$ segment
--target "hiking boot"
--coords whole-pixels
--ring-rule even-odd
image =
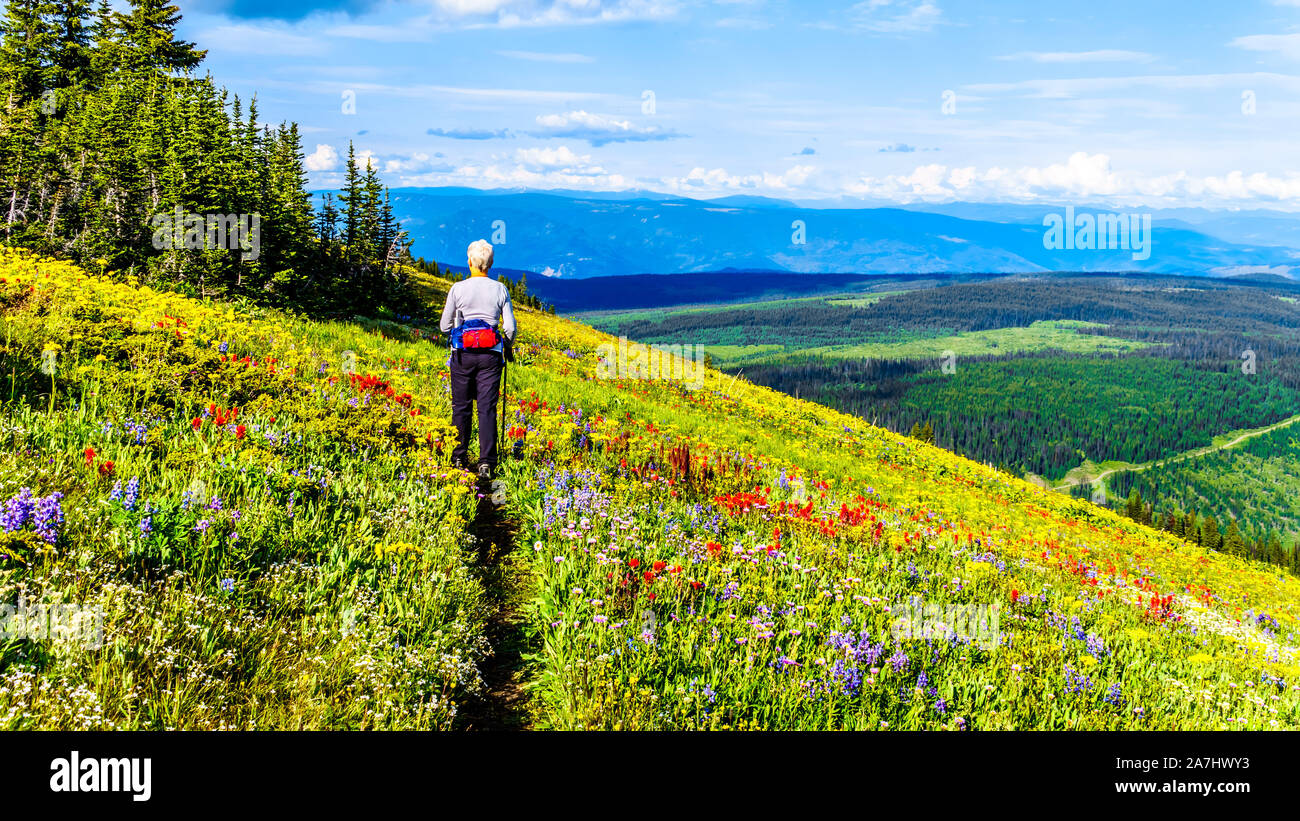
[[[464,459],[458,458],[453,458],[451,465],[453,469],[464,470],[468,467]]]
[[[486,481],[491,480],[492,476],[492,468],[490,464],[483,463],[478,466],[477,473],[478,479]]]

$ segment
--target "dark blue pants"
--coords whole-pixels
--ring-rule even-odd
[[[452,352],[450,366],[453,423],[457,431],[457,444],[453,452],[453,461],[458,460],[468,463],[468,452],[471,429],[471,404],[477,401],[479,449],[479,463],[496,467],[496,414],[502,366],[502,356],[494,351],[460,349]]]

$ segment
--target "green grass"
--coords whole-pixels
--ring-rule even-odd
[[[785,350],[783,345],[709,345],[705,346],[706,353],[713,357],[714,363],[719,366],[745,359],[745,358]]]
[[[1080,327],[1104,327],[1097,324],[1062,320],[1038,321],[1025,328],[1014,327],[937,336],[903,332],[892,334],[893,339],[809,348],[798,351],[792,355],[847,359],[938,359],[950,351],[957,356],[1007,355],[1048,350],[1057,350],[1069,353],[1124,353],[1148,347],[1147,343],[1100,335],[1078,333]],[[755,363],[770,364],[779,361],[780,357],[763,354],[751,358]]]

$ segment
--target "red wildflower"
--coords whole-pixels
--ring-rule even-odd
[[[655,580],[655,573],[651,571],[647,571],[643,573],[644,582],[651,583]]]
[[[661,572],[666,567],[666,563],[662,561],[655,561],[653,564],[653,570],[656,572]]]
[[[96,450],[92,447],[87,447],[84,451],[85,461],[88,466],[92,464],[96,457]]]
[[[639,559],[634,558],[630,559],[628,563],[630,568],[637,568],[640,564]]]
[[[202,425],[202,417],[193,417],[191,424],[193,429],[198,431]]]
[[[98,471],[101,476],[107,476],[112,475],[115,469],[115,465],[113,461],[109,460],[104,460],[98,467]]]
[[[236,426],[235,434],[237,439],[241,439],[245,436],[246,430],[245,426],[241,424]]]

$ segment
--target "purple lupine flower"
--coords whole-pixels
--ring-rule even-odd
[[[151,534],[152,531],[151,516],[144,516],[140,521],[138,525],[141,535],[146,537]]]
[[[1086,641],[1087,652],[1093,656],[1099,658],[1108,652],[1102,639],[1098,636],[1094,634],[1088,634]]]
[[[122,502],[124,508],[128,511],[133,510],[138,500],[139,482],[138,477],[133,476],[127,486]]]
[[[1110,686],[1104,699],[1105,702],[1115,707],[1122,707],[1126,703],[1119,683],[1113,683]]]
[[[64,513],[61,506],[62,492],[55,492],[36,501],[32,518],[34,530],[43,540],[52,545],[58,540],[58,527],[64,522]]]
[[[201,519],[192,530],[202,533],[206,533],[211,524],[208,519]]]
[[[907,655],[898,649],[888,660],[891,667],[895,673],[900,673],[908,667],[910,661]]]
[[[31,517],[34,507],[32,492],[29,487],[22,487],[16,495],[5,502],[3,509],[0,513],[0,525],[6,533],[21,530]]]
[[[860,691],[863,679],[862,672],[858,667],[845,664],[843,660],[838,660],[832,668],[831,673],[832,680],[839,684],[841,692],[846,695],[855,696]]]

